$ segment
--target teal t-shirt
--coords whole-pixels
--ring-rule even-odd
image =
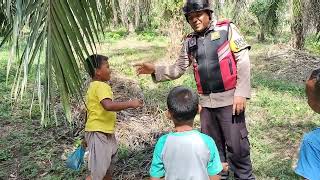
[[[150,170],[150,177],[160,178],[165,176],[165,180],[169,180],[181,179],[188,180],[194,179],[201,180],[208,180],[210,176],[216,175],[222,171],[222,166],[217,148],[213,139],[210,137],[196,130],[190,130],[192,131],[180,132],[174,132],[161,136],[156,145],[154,151],[153,158]]]
[[[319,180],[320,178],[320,173],[319,175],[320,169],[320,128],[318,128],[310,132],[305,135],[301,144],[300,149],[299,157],[297,165],[295,172],[299,175],[309,180]]]

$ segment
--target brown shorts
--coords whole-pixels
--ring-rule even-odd
[[[88,161],[88,165],[91,176],[93,180],[101,180],[108,173],[112,174],[112,167],[114,163],[115,157],[117,150],[117,144],[116,139],[114,134],[108,134],[100,132],[85,132],[85,139],[87,143],[88,147],[87,147],[89,152]]]

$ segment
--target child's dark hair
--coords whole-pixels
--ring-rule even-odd
[[[94,77],[95,73],[95,70],[99,68],[100,68],[101,65],[103,61],[107,61],[108,59],[108,57],[102,55],[96,54],[94,54],[90,56],[86,59],[87,70],[90,76],[93,77]]]
[[[315,79],[316,81],[315,86],[314,93],[318,100],[320,101],[320,68],[319,68],[315,70],[311,73],[310,79],[309,77],[310,80]]]
[[[177,86],[170,91],[167,98],[167,105],[168,109],[174,120],[178,122],[184,122],[188,121],[193,120],[196,115],[198,111],[198,107],[199,101],[198,95],[195,92],[188,88],[181,86]]]

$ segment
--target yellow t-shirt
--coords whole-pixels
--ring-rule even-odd
[[[87,109],[88,107],[87,114],[87,121],[85,127],[85,131],[98,131],[106,133],[114,133],[116,118],[116,113],[114,112],[105,110],[100,102],[104,99],[113,99],[113,93],[110,86],[107,83],[99,81],[94,81],[90,83],[87,93],[86,97]]]

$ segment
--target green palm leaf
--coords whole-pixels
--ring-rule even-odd
[[[51,103],[54,95],[53,89],[57,88],[68,120],[71,121],[71,117],[70,96],[82,97],[81,90],[83,82],[80,71],[86,67],[85,63],[85,58],[91,54],[96,52],[95,42],[99,41],[99,34],[111,18],[110,10],[105,7],[110,7],[108,0],[0,0],[0,25],[1,35],[5,38],[0,43],[0,47],[8,41],[11,46],[7,69],[7,78],[12,68],[13,62],[17,68],[12,88],[12,95],[15,99],[22,98],[28,84],[28,77],[32,71],[36,74],[35,82],[37,89],[37,93],[34,93],[39,101],[42,118],[41,123],[46,126],[52,116],[50,115],[56,111]],[[19,42],[26,42],[24,45]],[[30,70],[35,68],[35,72]],[[81,102],[82,98],[77,99]]]

